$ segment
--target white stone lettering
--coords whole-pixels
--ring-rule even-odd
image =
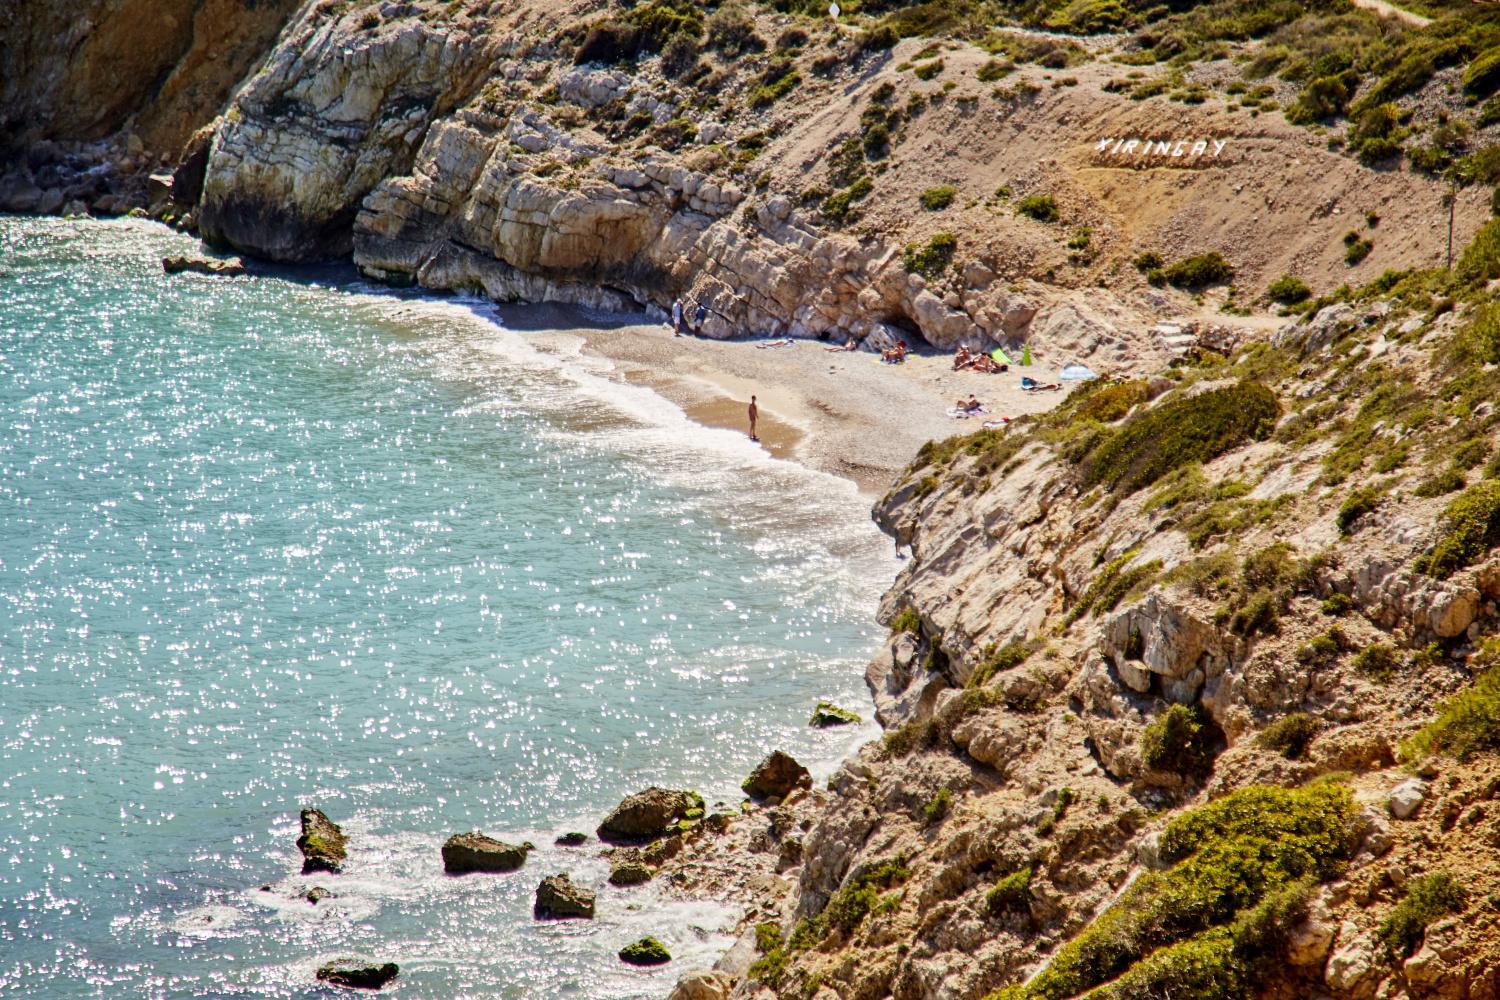
[[[1215,147],[1213,156],[1217,158],[1225,146],[1227,146],[1228,140],[1216,140],[1214,142]]]
[[[1185,140],[1178,140],[1173,149],[1171,155],[1178,158],[1184,155]]]
[[[1138,162],[1148,162],[1155,158],[1166,157],[1179,160],[1197,161],[1218,158],[1225,152],[1230,140],[1213,138],[1178,138],[1156,139],[1111,136],[1096,140],[1093,155],[1107,163],[1118,157],[1135,156]]]
[[[1206,140],[1197,140],[1191,148],[1188,154],[1195,157],[1203,155],[1207,151],[1208,143]]]
[[[1123,153],[1128,154],[1133,153],[1139,144],[1139,140],[1133,138],[1126,141],[1122,149]]]
[[[1170,155],[1170,141],[1158,141],[1154,143],[1153,150],[1154,155]]]
[[[1096,147],[1096,152],[1104,152],[1112,143],[1117,142],[1113,137],[1099,140],[1098,144]]]

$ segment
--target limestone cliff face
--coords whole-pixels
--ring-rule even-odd
[[[0,46],[0,145],[23,147],[40,140],[89,141],[104,139],[124,128],[136,135],[149,150],[173,156],[191,133],[215,116],[231,93],[265,55],[300,0],[87,0],[81,3],[43,1],[17,5],[7,15],[4,46]]]
[[[215,135],[209,155],[197,221],[206,240],[274,259],[302,261],[348,254],[351,222],[360,200],[386,175],[406,171],[431,122],[473,93],[485,69],[484,46],[458,22],[432,23],[410,18],[385,25],[373,11],[348,10],[341,14],[320,4],[304,13],[259,72],[243,87]]]
[[[1491,637],[1500,626],[1500,553],[1481,549],[1458,571],[1431,576],[1421,562],[1452,528],[1453,492],[1434,496],[1421,462],[1448,462],[1452,449],[1403,437],[1403,422],[1475,374],[1444,363],[1452,339],[1489,315],[1482,304],[1433,318],[1382,301],[1331,307],[1282,329],[1276,341],[1168,378],[1095,388],[1034,423],[928,445],[874,515],[911,554],[886,600],[881,617],[898,627],[866,672],[886,736],[844,764],[829,782],[828,802],[803,836],[768,961],[740,966],[734,997],[978,998],[1034,979],[1096,928],[1116,928],[1108,966],[1003,997],[1146,996],[1494,997],[1500,994],[1500,933],[1482,895],[1500,882],[1488,845],[1500,841],[1496,758],[1416,757],[1397,767],[1401,744],[1498,657]],[[1340,865],[1316,885],[1264,952],[1272,962],[1256,973],[1232,972],[1201,952],[1199,974],[1144,957],[1195,932],[1150,941],[1131,938],[1111,908],[1145,878],[1174,878],[1162,832],[1193,808],[1253,788],[1301,788],[1317,778],[1346,788],[1352,800]],[[1181,424],[1203,429],[1216,400],[1265,398],[1254,382],[1275,387],[1278,425],[1224,444],[1140,489],[1121,488],[1100,462],[1132,470]],[[1415,882],[1460,871],[1472,888],[1405,945],[1390,948],[1387,918]],[[1400,383],[1409,393],[1366,440],[1352,420]],[[1461,432],[1476,456],[1497,449],[1487,401]],[[1242,976],[1228,992],[1178,993],[1197,974]],[[1460,475],[1468,499],[1495,495],[1479,470]],[[1386,447],[1410,447],[1410,466],[1378,462]],[[1169,717],[1196,733],[1174,743]],[[1127,970],[1136,992],[1109,984]]]

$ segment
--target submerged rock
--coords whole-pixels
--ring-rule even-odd
[[[311,904],[315,905],[325,899],[337,898],[335,894],[320,886],[314,886],[302,894],[302,898]]]
[[[554,842],[557,846],[575,847],[584,845],[588,841],[588,836],[583,832],[571,831],[563,834],[557,837]]]
[[[595,892],[574,884],[566,874],[545,877],[537,888],[533,915],[537,919],[558,919],[577,918],[592,919],[595,914]]]
[[[165,273],[170,274],[180,273],[185,271],[217,276],[239,276],[247,273],[245,266],[239,260],[227,260],[181,256],[170,256],[162,258],[162,266]]]
[[[350,958],[340,958],[319,967],[316,973],[316,979],[343,986],[364,989],[378,990],[395,978],[399,972],[398,964],[391,962],[382,963]]]
[[[620,959],[628,964],[639,966],[655,966],[665,964],[671,961],[671,956],[667,949],[656,938],[648,936],[621,949],[618,954]]]
[[[862,719],[858,714],[826,701],[820,701],[816,706],[809,721],[809,725],[816,728],[825,728],[843,725],[860,723]]]
[[[331,821],[322,811],[315,808],[304,808],[300,815],[302,832],[296,843],[303,856],[302,874],[321,872],[340,873],[347,856],[346,847],[347,839],[339,826]]]
[[[778,750],[768,755],[742,784],[743,791],[753,799],[761,800],[773,798],[783,798],[794,789],[811,787],[812,781],[810,773],[791,756]]]
[[[531,848],[530,844],[512,845],[496,840],[476,831],[452,835],[443,845],[441,850],[445,871],[450,874],[460,874],[474,872],[507,872],[516,870],[522,867]]]
[[[625,798],[601,823],[596,832],[599,838],[608,843],[641,843],[677,832],[679,820],[696,820],[703,816],[703,799],[693,791],[662,789],[654,786]]]

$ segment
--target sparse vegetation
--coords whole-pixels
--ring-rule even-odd
[[[985,898],[987,909],[992,915],[999,916],[1018,913],[1023,914],[1029,912],[1030,888],[1033,872],[1032,867],[1025,867],[1004,877],[989,890]]]
[[[1419,761],[1431,755],[1440,754],[1462,761],[1471,758],[1475,753],[1500,749],[1500,669],[1494,665],[1500,661],[1500,640],[1493,637],[1485,640],[1480,652],[1470,658],[1470,667],[1483,666],[1470,687],[1450,697],[1443,705],[1437,717],[1423,727],[1402,746],[1402,758],[1408,761]]]
[[[1148,271],[1147,276],[1152,283],[1159,285],[1166,284],[1186,290],[1198,290],[1234,280],[1234,267],[1219,253],[1215,251],[1186,258],[1169,265]]]
[[[1143,730],[1140,745],[1142,762],[1152,770],[1167,771],[1195,780],[1203,778],[1211,771],[1219,733],[1201,706],[1174,704]]]
[[[1293,713],[1274,722],[1257,734],[1256,743],[1263,748],[1275,751],[1290,759],[1297,759],[1303,756],[1308,745],[1317,734],[1318,727],[1316,721],[1305,713]]]
[[[1461,885],[1448,872],[1433,872],[1412,878],[1407,884],[1401,901],[1381,925],[1380,936],[1390,956],[1398,962],[1410,956],[1422,944],[1427,927],[1434,921],[1463,909],[1466,895]]]
[[[951,805],[951,789],[944,787],[938,790],[933,797],[923,806],[922,813],[926,825],[931,826],[941,822],[948,815]]]
[[[1033,194],[1020,199],[1016,204],[1016,211],[1020,214],[1038,221],[1046,223],[1055,223],[1059,218],[1059,211],[1054,197],[1049,194]]]
[[[1267,288],[1267,296],[1271,301],[1284,305],[1292,305],[1308,299],[1311,295],[1311,290],[1301,279],[1290,274],[1286,274],[1272,282]]]
[[[1442,534],[1430,555],[1423,559],[1422,568],[1431,576],[1443,578],[1479,560],[1500,542],[1500,481],[1485,479],[1468,488],[1449,504],[1439,519]]]
[[[950,207],[958,191],[954,186],[945,184],[929,188],[922,192],[919,199],[923,208],[929,211],[937,211]]]
[[[1354,657],[1353,666],[1359,673],[1381,682],[1386,682],[1393,678],[1400,663],[1396,649],[1389,644],[1376,642],[1366,647]]]
[[[925,244],[908,243],[903,252],[903,264],[908,273],[916,273],[928,278],[932,278],[943,272],[951,264],[957,245],[957,238],[950,233],[937,233]]]

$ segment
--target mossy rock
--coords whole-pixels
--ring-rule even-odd
[[[326,814],[315,808],[304,808],[300,815],[302,833],[296,843],[303,856],[302,875],[319,872],[340,873],[347,858],[346,844],[347,840],[340,827],[331,821]]]
[[[649,882],[653,875],[653,869],[638,858],[628,857],[613,861],[608,881],[613,885],[620,886],[634,886]]]
[[[586,844],[588,840],[588,836],[584,833],[575,831],[562,834],[555,839],[554,844],[558,846],[573,847],[577,847]]]
[[[816,728],[823,728],[860,723],[862,719],[858,714],[826,701],[819,701],[809,721],[809,725]]]
[[[671,955],[662,943],[653,937],[647,936],[621,949],[617,956],[625,963],[638,966],[658,966],[671,962]]]
[[[702,797],[693,791],[652,787],[627,797],[602,821],[596,832],[600,840],[614,844],[629,844],[644,843],[683,830],[682,823],[693,824],[688,814],[703,815],[704,803]]]
[[[783,799],[795,789],[811,787],[812,782],[810,772],[792,757],[782,751],[778,750],[768,755],[741,785],[747,795],[756,800]]]
[[[445,871],[450,874],[462,874],[474,872],[500,873],[514,871],[522,867],[532,846],[528,843],[517,845],[508,844],[494,839],[476,831],[452,835],[443,845],[441,851]]]

